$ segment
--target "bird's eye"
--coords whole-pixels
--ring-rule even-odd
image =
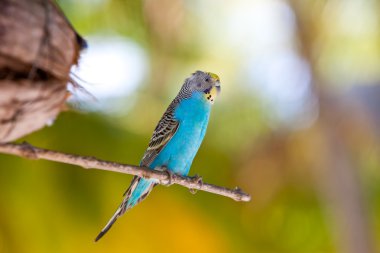
[[[205,78],[205,81],[208,82],[210,81],[210,78],[206,77],[208,78]]]

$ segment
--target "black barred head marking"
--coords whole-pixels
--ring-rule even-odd
[[[208,95],[209,93],[210,95],[210,90],[215,86],[219,86],[219,77],[213,73],[200,71],[196,71],[196,72],[192,74],[189,78],[186,79],[179,93],[176,98],[177,102],[178,102],[183,99],[189,98],[192,94],[195,91],[199,91],[203,92]],[[208,98],[209,100],[212,96],[206,96],[210,98]]]

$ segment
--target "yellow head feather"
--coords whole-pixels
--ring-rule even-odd
[[[220,80],[219,76],[213,73],[209,72],[207,72],[208,75],[215,80],[219,82],[220,82]]]

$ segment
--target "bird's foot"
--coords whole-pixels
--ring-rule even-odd
[[[164,166],[163,166],[158,170],[164,172],[168,175],[168,182],[166,184],[162,184],[168,187],[169,186],[173,185],[173,177],[174,173],[172,171],[168,170],[168,168]]]
[[[201,187],[199,187],[200,189],[203,185],[203,181],[202,177],[197,174],[195,174],[192,178],[191,176],[192,182],[193,182],[199,185]],[[198,189],[192,188],[190,189],[190,193],[195,194],[197,193]]]

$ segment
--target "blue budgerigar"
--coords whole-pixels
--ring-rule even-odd
[[[174,173],[187,176],[194,158],[198,150],[205,135],[209,119],[211,106],[220,91],[220,81],[217,75],[209,72],[197,71],[186,79],[178,94],[169,106],[156,127],[147,149],[141,161],[140,165],[154,169],[159,167],[167,169],[170,173]],[[135,176],[125,194],[122,203],[113,216],[96,238],[95,241],[99,240],[111,227],[120,216],[147,197],[153,188],[158,183],[153,179],[145,179]]]

